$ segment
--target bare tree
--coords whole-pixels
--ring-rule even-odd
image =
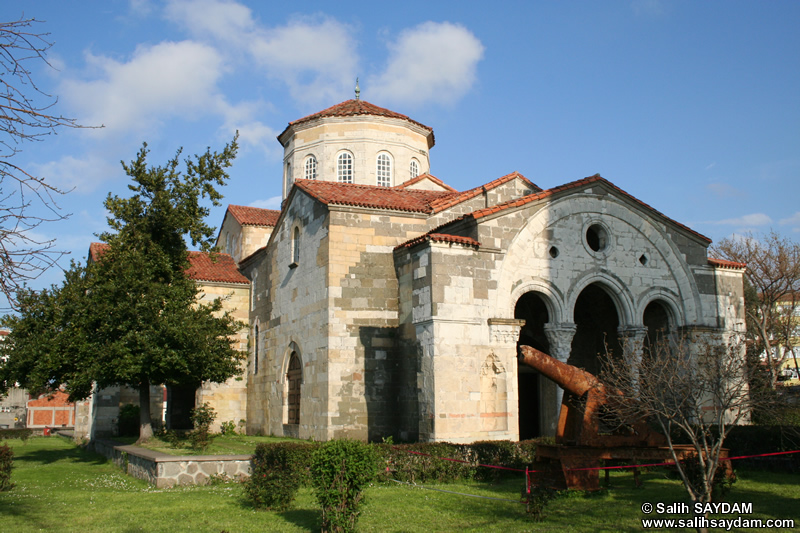
[[[771,388],[775,388],[777,380],[777,370],[792,353],[794,332],[799,323],[795,314],[800,308],[800,244],[783,237],[771,230],[766,236],[748,234],[740,238],[725,238],[712,247],[712,252],[721,258],[747,264],[745,276],[757,293],[757,297],[748,300],[747,313],[748,331],[752,333],[757,346],[766,354]]]
[[[45,222],[63,219],[69,216],[61,212],[55,198],[65,193],[14,162],[24,141],[39,141],[63,127],[82,127],[73,119],[53,114],[51,110],[58,100],[45,92],[35,83],[32,73],[32,65],[43,63],[50,66],[45,54],[53,44],[47,40],[48,34],[35,31],[34,26],[40,22],[23,16],[16,21],[0,22],[0,289],[13,307],[17,289],[26,282],[36,278],[45,270],[54,265],[64,252],[56,250],[54,240],[43,240],[36,237],[33,230]]]
[[[600,378],[608,391],[604,423],[614,419],[621,427],[631,427],[636,421],[647,420],[658,426],[664,435],[682,482],[693,503],[711,503],[717,478],[724,466],[720,461],[724,441],[733,426],[748,421],[751,410],[762,399],[750,394],[743,339],[714,332],[702,331],[680,336],[662,336],[654,342],[646,344],[642,354],[632,355],[631,346],[624,346],[626,357],[607,355],[603,360],[603,369]],[[687,442],[694,459],[690,462],[679,462],[683,447],[675,441]]]

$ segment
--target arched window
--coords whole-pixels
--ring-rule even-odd
[[[412,179],[417,177],[419,174],[419,164],[417,160],[416,159],[412,159],[410,163],[410,176]]]
[[[299,264],[300,252],[300,231],[298,226],[295,226],[293,230],[292,241],[292,262],[291,266],[296,266]]]
[[[290,359],[286,377],[287,389],[287,401],[288,411],[286,424],[299,424],[300,414],[301,395],[302,369],[299,357],[296,352],[292,352]]]
[[[347,152],[342,152],[337,158],[337,173],[338,181],[344,183],[353,183],[353,158],[351,154]]]
[[[259,366],[259,327],[257,324],[254,329],[254,374],[258,374]]]
[[[288,195],[290,189],[292,184],[292,180],[291,163],[287,162],[285,166],[285,177],[284,175],[285,183],[285,194]]]
[[[311,155],[306,158],[304,168],[304,179],[315,180],[317,177],[317,162],[316,158],[312,155]]]
[[[391,186],[392,179],[391,178],[392,171],[391,164],[391,160],[388,154],[382,153],[377,156],[377,167],[376,171],[377,179],[377,185],[387,187]]]

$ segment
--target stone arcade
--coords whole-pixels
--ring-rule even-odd
[[[518,439],[553,434],[562,390],[516,360],[519,341],[595,373],[604,344],[641,349],[648,330],[691,331],[710,337],[744,330],[742,265],[708,258],[709,239],[671,219],[597,175],[544,190],[516,172],[461,193],[430,174],[430,150],[434,145],[433,129],[410,118],[355,98],[289,124],[278,138],[284,148],[283,205],[281,212],[229,205],[218,236],[218,248],[233,259],[223,266],[206,265],[191,272],[206,293],[235,293],[226,304],[248,319],[248,361],[245,376],[222,385],[204,385],[195,393],[195,402],[209,401],[220,414],[218,422],[245,419],[247,432],[326,440],[338,437],[466,442],[493,439]]]

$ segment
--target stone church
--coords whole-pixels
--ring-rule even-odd
[[[462,442],[497,439],[522,439],[554,433],[562,390],[531,368],[517,365],[517,343],[527,344],[595,373],[598,369],[598,353],[606,349],[640,349],[650,331],[691,332],[709,336],[744,330],[743,265],[708,258],[710,239],[673,220],[597,175],[543,190],[516,171],[461,193],[429,173],[434,137],[432,128],[400,114],[355,98],[290,123],[278,138],[284,149],[282,210],[276,211],[229,205],[217,237],[222,259],[217,265],[194,253],[191,274],[208,296],[231,295],[225,304],[249,324],[239,344],[250,353],[244,375],[220,385],[203,384],[192,400],[211,403],[219,414],[218,422],[244,419],[248,433],[286,435],[323,440],[339,437]]]

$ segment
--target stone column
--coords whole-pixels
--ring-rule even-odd
[[[571,353],[571,343],[578,327],[573,323],[548,323],[543,326],[550,345],[550,355],[561,362],[566,363]],[[542,414],[542,425],[548,435],[555,435],[563,396],[563,389],[548,379],[543,379],[541,383],[541,396],[542,404],[545,408]],[[546,401],[548,396],[553,397],[553,388],[555,393],[555,401],[551,403]]]
[[[521,330],[526,320],[501,318],[488,318],[491,348],[506,369],[506,405],[503,411],[508,413],[505,427],[511,438],[519,439],[519,430],[518,426],[519,414],[518,400],[519,396],[516,359],[517,353],[517,344]]]
[[[623,350],[623,356],[632,372],[631,381],[633,386],[638,390],[639,368],[642,359],[644,342],[648,332],[648,328],[641,326],[622,326],[618,328],[618,332]]]

